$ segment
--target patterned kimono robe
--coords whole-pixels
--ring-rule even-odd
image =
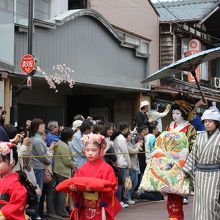
[[[182,220],[184,219],[183,204],[183,197],[179,195],[173,194],[168,194],[167,207],[168,212],[170,220]],[[197,134],[195,128],[189,123],[187,123],[181,127],[179,126],[174,122],[174,121],[170,123],[167,128],[168,131],[177,132],[181,132],[185,133],[187,138],[188,138],[189,144],[189,150],[191,150]],[[197,220],[196,218],[195,220]]]
[[[194,182],[194,190],[193,217],[194,220],[220,220],[220,132],[218,128],[209,138],[208,131],[198,134],[197,138],[190,154],[183,169],[193,178]]]

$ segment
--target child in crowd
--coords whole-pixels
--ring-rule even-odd
[[[0,142],[0,220],[8,220],[6,219],[15,220],[25,220],[25,210],[27,199],[27,191],[25,187],[19,180],[19,174],[15,172],[13,172],[13,167],[17,164],[18,160],[18,156],[16,148],[9,142]]]
[[[84,135],[82,140],[85,145],[85,155],[89,162],[86,163],[77,170],[74,177],[94,177],[94,178],[106,180],[112,183],[112,187],[114,194],[110,193],[101,193],[93,192],[88,188],[85,192],[81,191],[74,185],[69,186],[70,190],[73,191],[73,198],[75,207],[72,212],[71,219],[75,219],[84,220],[88,219],[95,220],[102,220],[100,219],[113,220],[114,217],[121,208],[121,206],[115,195],[118,185],[116,177],[114,172],[111,166],[106,163],[103,158],[104,136],[97,134],[91,134],[87,135]],[[103,208],[105,212],[103,214]],[[105,216],[105,218],[102,217]]]
[[[158,135],[159,131],[158,126],[158,122],[154,121],[154,122],[149,123],[148,128],[148,133],[145,137],[145,147],[146,165],[148,161],[150,159],[150,155],[153,148],[155,144],[157,135]]]

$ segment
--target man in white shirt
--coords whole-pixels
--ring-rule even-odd
[[[157,102],[153,102],[152,105],[151,109],[150,111],[146,113],[149,119],[149,120],[153,121],[157,121],[158,122],[158,126],[159,132],[162,132],[162,122],[161,118],[166,116],[169,112],[171,108],[172,107],[168,104],[166,107],[165,111],[160,113],[159,111],[158,113],[158,109],[159,105]]]

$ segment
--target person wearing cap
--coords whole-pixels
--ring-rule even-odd
[[[216,106],[216,103],[213,103],[212,107],[211,107],[203,113],[202,118],[201,118],[205,126],[206,131],[199,133],[194,144],[191,152],[188,157],[183,170],[193,179],[194,192],[193,215],[193,219],[198,220],[220,220],[220,133],[219,129],[220,121],[220,113]]]
[[[83,121],[79,120],[75,120],[72,125],[72,128],[75,134],[77,131],[79,131],[81,124],[82,126]]]
[[[149,102],[147,101],[142,101],[140,105],[140,110],[136,115],[136,126],[139,127],[144,125],[147,126],[149,122],[151,122],[151,120],[149,121],[148,117],[146,113],[148,112],[149,108]]]

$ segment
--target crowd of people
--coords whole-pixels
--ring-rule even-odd
[[[153,103],[151,112],[149,109],[149,101],[142,101],[136,117],[136,126],[132,131],[130,125],[123,121],[117,124],[111,123],[103,124],[99,121],[95,121],[90,117],[85,118],[81,115],[76,115],[71,127],[60,126],[56,120],[50,120],[46,127],[43,120],[39,118],[27,120],[25,126],[17,128],[11,125],[0,125],[0,220],[12,219],[21,220],[26,218],[25,213],[33,219],[42,219],[46,216],[53,219],[103,219],[112,220],[119,210],[134,204],[138,199],[157,200],[163,200],[165,196],[158,192],[147,192],[139,189],[140,184],[147,165],[151,162],[152,154],[157,138],[163,130],[161,119],[171,111],[173,121],[167,125],[166,132],[183,132],[187,138],[190,153],[183,168],[185,175],[191,177],[194,190],[194,203],[193,220],[220,220],[220,187],[220,151],[219,147],[220,139],[219,127],[220,119],[220,113],[215,106],[205,112],[201,119],[191,113],[199,106],[191,103],[186,97],[181,97],[182,103],[180,97],[176,97],[176,102],[172,106],[168,105],[163,113],[158,113],[158,103]],[[115,195],[109,196],[105,193],[98,195],[88,189],[81,195],[76,185],[69,185],[70,193],[56,190],[56,186],[73,177],[92,177],[106,180],[112,183],[111,188]],[[168,215],[170,220],[184,220],[183,206],[184,198],[187,203],[187,196],[180,195],[173,193],[166,194]],[[35,189],[31,192],[37,196],[36,203],[28,204],[29,200],[23,195],[27,193],[27,198],[31,198],[28,186],[23,187],[20,180],[21,170],[27,176],[26,185],[28,181]],[[28,207],[31,212],[27,213]],[[82,206],[79,205],[83,199]]]

